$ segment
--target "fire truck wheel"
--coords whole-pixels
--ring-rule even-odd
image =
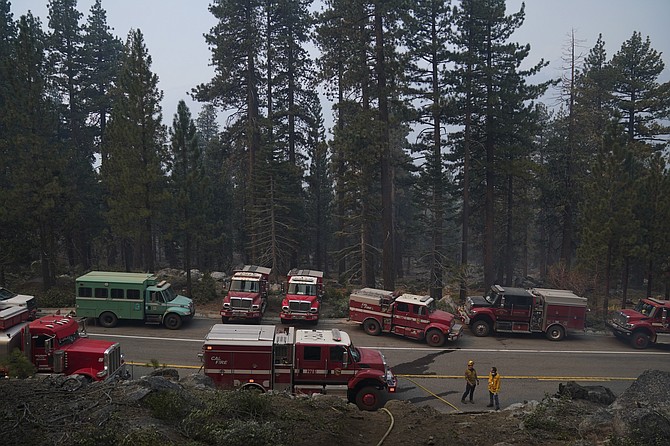
[[[565,335],[565,331],[563,327],[559,325],[554,325],[550,327],[549,328],[546,333],[546,337],[550,340],[555,341],[560,341],[564,339]]]
[[[443,333],[437,329],[433,329],[427,332],[426,341],[429,346],[435,347],[439,347],[443,345],[445,341],[445,337]]]
[[[632,346],[637,349],[644,349],[648,347],[650,340],[649,336],[646,334],[642,332],[637,332],[632,335],[631,340]]]
[[[381,327],[378,321],[374,319],[367,319],[363,324],[364,331],[369,335],[376,336],[380,334],[381,332]]]
[[[118,322],[118,318],[117,317],[114,313],[110,312],[103,312],[99,317],[99,322],[102,327],[107,328],[112,328],[116,326]]]
[[[356,398],[356,404],[359,409],[369,411],[374,411],[378,409],[382,406],[382,392],[378,388],[371,386],[367,386],[369,387],[364,387],[357,393]]]
[[[180,316],[176,314],[172,313],[166,315],[163,322],[165,326],[169,329],[175,330],[180,328],[182,324],[182,320]]]
[[[224,324],[228,322],[230,318],[228,317],[222,316],[222,323],[224,323]]]
[[[475,336],[480,337],[484,337],[488,336],[491,330],[490,326],[488,322],[484,320],[476,320],[471,326],[471,330]]]

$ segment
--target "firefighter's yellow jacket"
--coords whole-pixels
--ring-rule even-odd
[[[494,394],[498,394],[498,393],[500,389],[500,375],[496,373],[494,376],[492,373],[489,373],[488,380],[488,391]]]

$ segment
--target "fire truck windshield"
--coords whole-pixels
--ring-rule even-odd
[[[259,292],[259,282],[255,281],[243,280],[236,279],[231,281],[230,291],[247,292]]]
[[[288,294],[299,295],[305,295],[312,296],[316,295],[316,289],[315,285],[311,284],[293,283],[289,283]]]
[[[498,297],[498,294],[494,292],[491,292],[491,293],[485,296],[484,296],[487,302],[491,303],[489,304],[493,304],[497,301]]]
[[[651,304],[643,302],[644,301],[639,301],[635,307],[634,310],[646,316],[651,316],[653,311],[655,307]]]
[[[351,356],[352,361],[355,362],[359,362],[361,358],[361,355],[359,350],[352,344],[349,345],[349,349]]]
[[[79,332],[76,332],[70,335],[59,339],[59,345],[63,346],[64,345],[71,344],[75,342],[75,340],[79,338]]]

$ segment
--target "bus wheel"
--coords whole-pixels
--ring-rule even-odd
[[[367,319],[363,324],[364,331],[369,335],[376,336],[380,334],[381,332],[381,327],[378,321],[374,319]]]
[[[383,400],[381,391],[375,387],[371,386],[367,386],[362,388],[356,395],[356,404],[359,409],[369,411],[374,411],[382,407]]]
[[[642,332],[637,332],[632,335],[631,342],[632,346],[637,349],[644,349],[648,347],[650,340],[648,335]]]
[[[179,315],[173,313],[169,313],[164,319],[164,325],[169,329],[175,330],[180,328],[182,324],[182,321]]]
[[[484,320],[477,320],[471,325],[471,330],[475,336],[480,337],[485,337],[489,335],[491,329],[489,323]]]
[[[111,328],[116,326],[118,322],[118,318],[117,317],[114,313],[110,312],[103,312],[99,317],[99,322],[102,327],[107,328]]]

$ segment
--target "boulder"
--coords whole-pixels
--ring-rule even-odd
[[[609,388],[602,386],[582,386],[573,381],[569,381],[564,385],[559,383],[559,391],[557,396],[567,396],[573,399],[581,399],[600,404],[606,405],[610,405],[616,400],[616,396],[614,394]]]

